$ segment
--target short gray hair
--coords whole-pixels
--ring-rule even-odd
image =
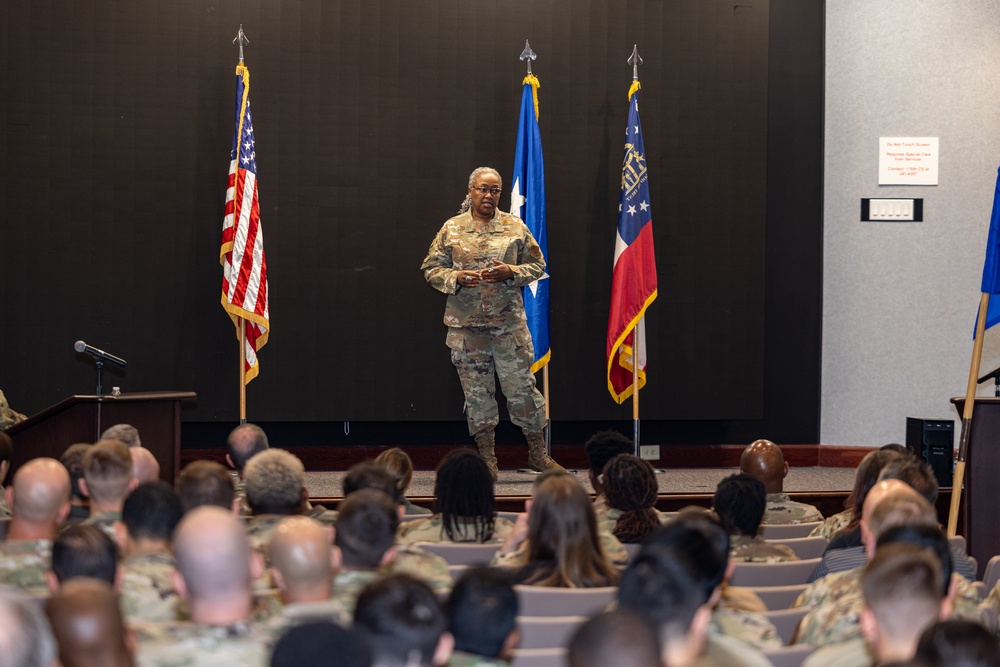
[[[138,431],[133,425],[121,423],[113,425],[104,431],[101,435],[99,440],[117,440],[123,443],[130,448],[141,446],[141,439]]]
[[[300,459],[286,450],[273,448],[257,454],[248,461],[244,471],[247,501],[255,514],[293,514],[300,507],[304,485],[304,466]]]
[[[470,175],[467,187],[471,188],[478,177],[485,173],[491,173],[497,176],[500,182],[500,186],[502,187],[503,183],[502,177],[498,171],[491,167],[483,166],[473,170]],[[460,207],[459,214],[464,213],[470,209],[472,204],[471,197],[467,194]]]

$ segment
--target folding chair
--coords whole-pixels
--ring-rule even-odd
[[[475,543],[433,542],[419,542],[415,545],[424,550],[442,557],[450,565],[472,565],[477,564],[488,565],[501,545],[496,543],[489,543],[485,544]]]
[[[781,610],[788,609],[807,587],[809,585],[804,583],[795,585],[775,586],[747,587],[752,591],[757,594],[769,610]]]
[[[812,537],[789,538],[777,539],[767,539],[767,543],[785,545],[792,549],[800,559],[809,559],[821,557],[826,549],[828,542],[827,538],[820,536]]]
[[[806,522],[808,523],[790,524],[764,524],[761,526],[762,534],[767,540],[807,537],[812,530],[820,525],[823,522]]]
[[[730,580],[731,584],[737,586],[782,586],[806,583],[809,576],[821,559],[814,558],[805,560],[771,563],[757,563],[739,562],[735,564],[733,575]]]
[[[775,626],[784,645],[789,645],[792,639],[800,621],[810,610],[805,607],[791,609],[783,609],[766,612],[766,616]]]
[[[604,610],[617,596],[618,587],[576,588],[559,588],[538,586],[516,585],[515,590],[519,600],[519,614],[525,616],[592,616]]]
[[[519,649],[526,649],[567,648],[573,633],[589,619],[584,616],[558,616],[548,617],[526,616],[518,616],[516,620],[520,631],[520,638]]]

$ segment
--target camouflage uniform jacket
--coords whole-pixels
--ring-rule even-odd
[[[11,409],[7,400],[1,389],[0,392],[0,431],[10,426],[25,420],[26,416]]]
[[[801,667],[870,667],[876,664],[875,659],[865,639],[856,639],[850,641],[821,647],[805,658]]]
[[[717,607],[712,614],[711,632],[721,635],[738,639],[759,649],[778,648],[782,646],[782,641],[774,624],[762,613],[749,612]]]
[[[498,658],[489,658],[482,656],[459,651],[455,651],[452,655],[448,663],[448,667],[508,667],[509,663]]]
[[[357,598],[364,587],[382,576],[378,571],[349,570],[343,569],[337,573],[332,584],[331,597],[344,611],[348,615],[352,617],[355,609]]]
[[[759,650],[740,640],[715,633],[709,632],[707,636],[705,646],[701,656],[691,663],[692,667],[772,667],[772,663]]]
[[[465,543],[476,542],[474,533],[475,529],[473,522],[458,516],[456,523],[457,535],[450,541],[444,531],[443,517],[438,513],[430,517],[400,523],[395,541],[400,545],[411,545],[418,542],[460,542]],[[502,517],[496,517],[492,538],[485,543],[502,543],[513,529],[513,523]]]
[[[800,560],[791,548],[785,545],[769,543],[761,536],[751,537],[740,535],[731,535],[730,540],[730,559],[735,562],[743,562],[766,563],[794,561]]]
[[[800,623],[794,643],[820,646],[861,638],[860,613],[864,605],[861,583],[864,567],[843,572],[834,573],[809,585],[792,606],[797,607],[808,606],[812,608]],[[953,574],[952,578],[956,586],[956,594],[953,603],[953,617],[985,623],[984,613],[979,609],[979,594],[971,583],[959,575]]]
[[[610,507],[607,503],[603,494],[595,498],[594,509],[599,530],[605,531],[612,534],[623,512],[618,509]],[[670,518],[658,510],[655,510],[661,524],[666,524]]]
[[[213,626],[183,622],[155,624],[139,624],[134,626],[138,640],[137,667],[230,667],[238,665],[242,667],[268,667],[271,648],[276,640],[273,632],[249,621],[241,621],[227,625]]]
[[[47,597],[49,592],[46,572],[50,569],[52,541],[45,539],[38,540],[16,540],[0,543],[0,585],[17,589],[31,596]]]
[[[849,524],[853,516],[853,509],[848,509],[825,519],[821,524],[812,530],[809,534],[810,537],[817,536],[821,536],[830,539],[838,532]]]
[[[767,502],[762,524],[794,524],[814,522],[823,520],[823,516],[815,506],[793,501],[787,493],[767,494]]]
[[[338,600],[331,598],[323,601],[289,603],[284,605],[280,613],[275,615],[267,621],[269,626],[276,629],[280,632],[293,625],[314,620],[328,620],[341,625],[348,626],[352,621],[351,617]]]
[[[260,577],[255,580],[253,587],[256,592],[266,591],[275,587],[270,571],[271,562],[268,548],[272,532],[280,521],[286,517],[282,515],[264,515],[260,516],[251,516],[247,518],[246,529],[251,548],[261,554],[265,567]]]
[[[454,582],[446,561],[441,557],[415,546],[398,546],[396,550],[396,556],[394,560],[388,567],[388,572],[408,574],[424,582],[437,594],[446,594],[450,592]]]
[[[180,597],[173,586],[171,575],[175,568],[175,561],[173,556],[165,551],[136,556],[121,563],[121,585],[120,604],[128,622],[163,622],[187,620],[187,612]]]
[[[107,511],[96,514],[90,514],[87,519],[80,523],[85,524],[95,525],[99,528],[118,545],[117,536],[115,530],[115,524],[122,521],[122,516],[121,511]]]
[[[752,589],[744,587],[730,585],[728,582],[723,582],[721,586],[721,594],[715,609],[763,613],[768,611],[767,607],[759,596]]]
[[[496,210],[490,223],[477,223],[470,210],[446,221],[432,242],[421,266],[425,279],[435,289],[448,295],[444,318],[445,326],[511,329],[525,327],[526,320],[520,288],[542,278],[546,264],[539,246],[521,219],[516,216]],[[477,287],[463,288],[457,284],[457,271],[462,270],[477,270],[489,267],[493,258],[509,265],[514,277],[502,283],[480,283]]]
[[[5,488],[0,484],[0,519],[8,519],[12,517],[12,513],[6,501],[5,496]]]

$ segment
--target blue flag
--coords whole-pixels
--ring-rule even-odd
[[[985,327],[988,328],[1000,322],[1000,298],[994,298],[994,295],[1000,294],[1000,169],[998,169],[998,175],[994,198],[987,243],[981,287],[981,292],[990,294]],[[976,328],[974,323],[973,332],[973,338],[975,338]]]
[[[510,213],[521,218],[539,245],[545,259],[549,262],[547,243],[543,153],[538,120],[537,88],[541,85],[536,77],[529,74],[524,81],[511,190]],[[534,345],[534,362],[531,368],[532,372],[537,372],[549,362],[551,354],[549,328],[549,276],[547,271],[540,279],[522,288],[522,293],[528,326]]]

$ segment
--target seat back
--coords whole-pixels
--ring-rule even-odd
[[[490,544],[441,542],[418,542],[417,546],[424,550],[442,557],[450,565],[489,565],[494,555],[500,548],[500,544],[494,543]]]
[[[559,588],[538,586],[516,585],[515,589],[519,602],[519,614],[523,616],[592,616],[604,610],[617,596],[618,587],[578,588]]]
[[[806,607],[791,609],[782,609],[766,612],[766,616],[774,625],[784,645],[789,645],[802,618],[808,613],[810,609]]]
[[[764,538],[769,540],[776,539],[787,539],[792,538],[807,537],[812,530],[820,525],[823,522],[808,522],[796,524],[764,524],[760,527]]]
[[[797,645],[783,647],[776,649],[763,650],[764,655],[771,663],[775,667],[799,667],[803,662],[816,648],[810,645],[797,644]]]
[[[814,558],[805,560],[770,563],[755,563],[739,562],[735,564],[733,575],[730,580],[731,584],[737,586],[780,586],[806,583],[809,576],[821,559]]]
[[[989,595],[1000,579],[1000,555],[994,555],[987,563],[985,567],[983,579],[984,589],[984,597]]]
[[[584,616],[550,616],[546,617],[530,616],[517,616],[517,624],[520,630],[520,641],[518,645],[518,649],[567,648],[573,633],[589,619]]]
[[[800,559],[809,559],[821,557],[826,549],[828,542],[827,538],[820,536],[812,537],[789,538],[777,539],[767,539],[766,541],[771,544],[780,544],[791,548]]]
[[[752,591],[757,594],[769,610],[782,610],[790,608],[796,599],[803,593],[809,584],[802,584],[775,586],[747,587]]]
[[[511,667],[565,667],[567,658],[567,649],[563,648],[546,648],[541,649],[517,649],[513,651],[513,657],[511,661]]]

